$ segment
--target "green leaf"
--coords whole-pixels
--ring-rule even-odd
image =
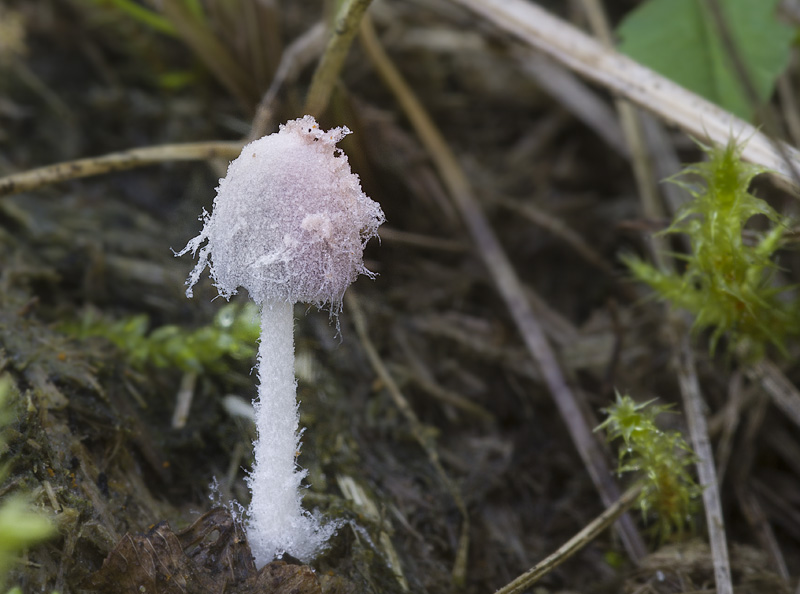
[[[621,39],[620,51],[687,88],[703,96],[744,119],[750,119],[753,112],[738,73],[729,57],[712,15],[705,0],[649,0],[630,13],[622,22],[617,31]],[[719,0],[728,28],[760,101],[768,101],[777,78],[787,65],[794,32],[790,27],[778,21],[776,11],[779,0]]]

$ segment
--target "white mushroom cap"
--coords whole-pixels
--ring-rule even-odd
[[[188,294],[210,258],[210,273],[220,293],[227,298],[243,286],[257,304],[270,300],[331,305],[334,310],[339,308],[346,288],[360,274],[370,274],[363,265],[363,248],[384,220],[382,209],[362,191],[358,176],[351,171],[347,157],[335,144],[351,131],[344,127],[322,132],[311,115],[281,125],[280,131],[248,144],[230,165],[225,178],[220,181],[211,216],[204,214],[205,226],[200,235],[191,241],[181,253],[197,250],[206,238],[209,242],[201,249],[200,260],[190,276]]]

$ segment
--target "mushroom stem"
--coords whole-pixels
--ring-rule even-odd
[[[254,405],[258,437],[255,443],[255,464],[248,478],[252,496],[249,510],[248,539],[259,567],[287,550],[300,559],[312,556],[319,546],[318,525],[315,519],[302,509],[300,484],[307,472],[298,469],[296,460],[300,445],[299,418],[294,370],[293,303],[269,300],[262,304],[261,317],[261,334],[258,359],[258,398]]]

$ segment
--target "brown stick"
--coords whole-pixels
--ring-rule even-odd
[[[0,178],[0,197],[37,189],[55,183],[85,177],[121,171],[168,161],[199,160],[207,160],[217,158],[233,159],[240,154],[243,144],[238,142],[229,142],[214,141],[205,142],[156,146],[129,150],[97,157],[87,158],[64,162],[25,171]]]
[[[635,503],[641,489],[637,487],[628,490],[625,494],[556,551],[528,571],[518,577],[502,588],[496,591],[496,594],[518,594],[528,589],[541,578],[564,562],[587,545],[624,513]]]
[[[703,410],[703,402],[693,356],[687,332],[680,329],[681,325],[676,315],[676,320],[672,325],[677,370],[680,390],[683,398],[684,408],[693,449],[697,457],[696,466],[700,483],[703,489],[702,493],[715,577],[716,594],[733,594],[733,590],[725,527],[713,453],[711,446],[706,419]]]

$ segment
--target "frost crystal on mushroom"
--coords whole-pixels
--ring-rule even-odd
[[[286,552],[304,561],[314,557],[336,527],[325,525],[301,507],[301,482],[306,472],[297,468],[295,460],[299,447],[299,419],[295,393],[292,304],[298,301],[330,306],[332,313],[339,311],[346,287],[360,274],[372,275],[363,265],[363,248],[385,218],[382,211],[361,189],[358,176],[351,172],[347,157],[335,144],[350,132],[344,127],[323,132],[311,115],[281,125],[279,132],[249,143],[228,168],[227,176],[220,181],[211,216],[203,213],[204,229],[177,255],[200,250],[199,261],[189,277],[187,295],[192,296],[192,288],[207,265],[219,293],[228,298],[242,286],[261,307],[261,341],[259,351],[259,395],[255,407],[258,436],[255,446],[255,465],[248,478],[252,494],[248,517],[248,538],[259,567]]]

